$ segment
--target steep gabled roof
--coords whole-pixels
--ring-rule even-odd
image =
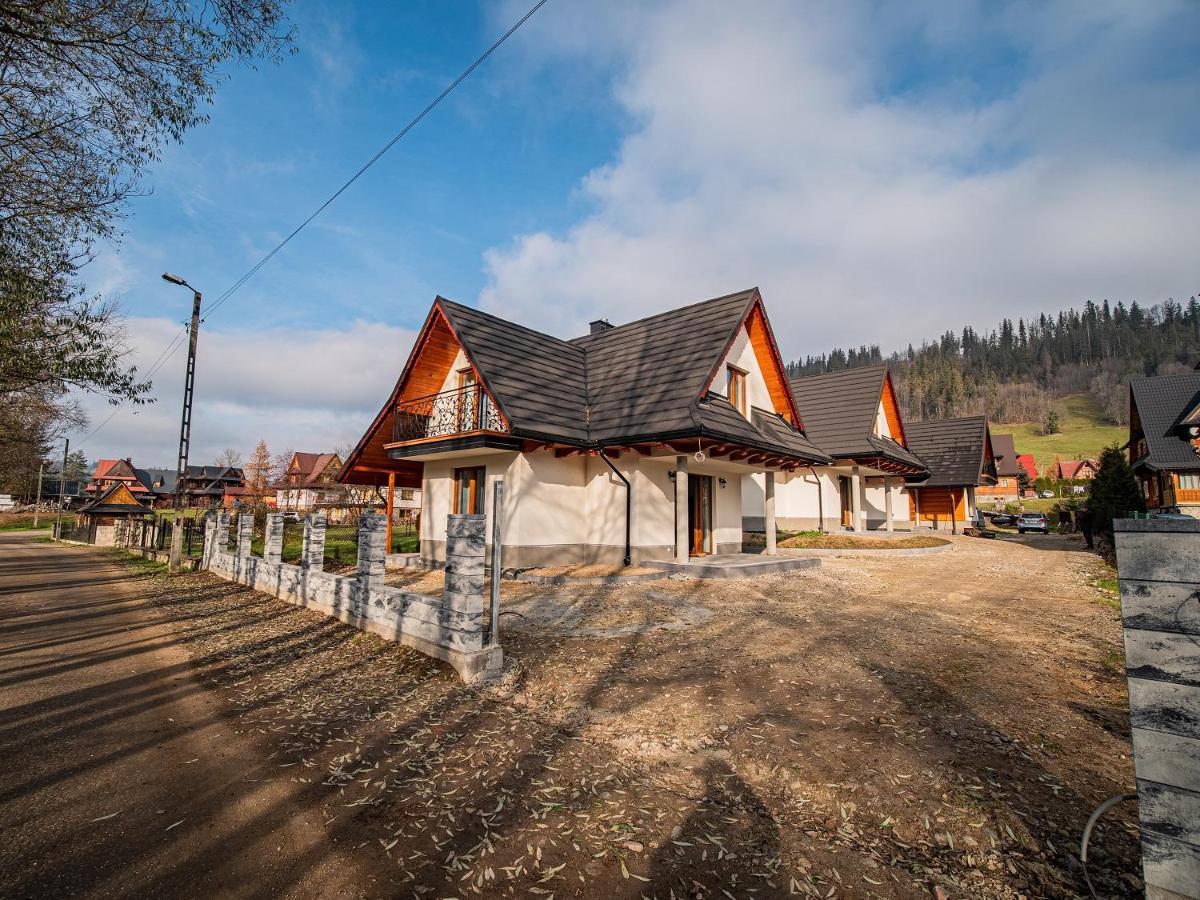
[[[1017,459],[1013,434],[992,434],[992,444],[996,467],[997,475],[1001,477],[1018,477],[1022,474],[1023,470]]]
[[[465,353],[515,434],[587,442],[587,391],[583,351],[570,343],[466,306],[438,297],[435,302],[446,316]]]
[[[1033,454],[1018,454],[1017,459],[1018,463],[1026,473],[1030,481],[1036,480],[1038,476],[1038,471]]]
[[[875,426],[879,408],[890,381],[888,366],[876,365],[796,378],[789,383],[804,422],[806,437],[835,458],[849,459],[881,456],[894,462],[923,471],[927,468],[917,454],[897,441],[875,434]],[[908,426],[901,424],[901,435],[907,440]]]
[[[982,416],[968,417],[906,424],[909,448],[916,452],[931,471],[930,478],[918,483],[918,487],[957,486],[974,486],[989,483],[994,476],[994,466],[989,465],[990,438],[986,418]]]
[[[95,513],[133,515],[149,512],[150,508],[140,503],[127,482],[116,481],[104,490],[95,500],[80,508],[80,513]]]
[[[1200,457],[1181,431],[1186,419],[1200,406],[1200,372],[1182,374],[1135,378],[1130,382],[1131,398],[1147,442],[1148,454],[1141,460],[1134,461],[1136,466],[1165,471],[1200,471]]]

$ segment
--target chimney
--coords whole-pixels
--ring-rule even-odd
[[[590,325],[590,334],[597,334],[615,327],[606,319],[599,319],[589,323]]]

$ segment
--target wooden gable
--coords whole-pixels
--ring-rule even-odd
[[[891,437],[894,441],[902,446],[907,447],[907,443],[904,431],[897,398],[890,371],[885,371],[881,395],[881,401]]]
[[[757,294],[743,324],[747,331],[750,342],[774,407],[773,411],[784,417],[793,427],[803,428],[788,381],[785,368],[767,318],[761,297]]]
[[[108,492],[96,501],[96,506],[137,506],[142,505],[125,483],[118,483]]]

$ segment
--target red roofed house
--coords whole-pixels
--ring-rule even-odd
[[[276,508],[287,510],[308,511],[324,503],[344,502],[346,490],[336,479],[343,463],[337,453],[295,452],[282,479],[276,486]]]
[[[1018,454],[1017,459],[1018,465],[1025,471],[1027,484],[1030,486],[1028,490],[1032,492],[1032,487],[1038,476],[1038,470],[1033,455],[1027,454]]]
[[[991,440],[996,472],[996,483],[979,487],[976,492],[979,501],[1007,502],[1018,499],[1020,495],[1020,483],[1024,471],[1018,460],[1018,456],[1015,450],[1014,437],[1010,434],[992,434]]]
[[[138,498],[152,493],[139,477],[130,459],[100,459],[90,481],[83,490],[91,497],[98,497],[115,484],[124,484],[133,496]]]

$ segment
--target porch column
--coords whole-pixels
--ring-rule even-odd
[[[863,479],[859,472],[859,468],[855,466],[852,470],[851,481],[851,524],[856,532],[865,532],[865,526],[863,504]]]
[[[766,470],[765,477],[764,510],[766,542],[764,551],[766,555],[775,555],[777,551],[777,537],[775,503],[775,473],[770,470]]]
[[[681,455],[676,457],[675,497],[675,562],[683,564],[687,564],[689,557],[688,512],[688,486],[687,455]]]
[[[893,512],[892,482],[890,476],[885,476],[883,481],[885,493],[885,530],[890,533],[894,531]]]
[[[395,472],[390,472],[388,476],[387,495],[386,503],[387,507],[386,514],[387,518],[385,544],[386,548],[386,553],[391,553],[393,534],[394,502],[395,486]]]

